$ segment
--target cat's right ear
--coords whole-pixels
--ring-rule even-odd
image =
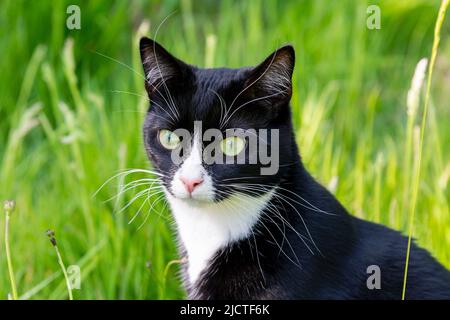
[[[169,52],[156,42],[146,37],[140,38],[140,54],[145,76],[145,86],[147,91],[150,96],[155,92],[164,92],[160,89],[162,85],[167,85],[178,80],[179,82],[185,68],[184,63],[172,56]]]
[[[245,84],[248,93],[252,99],[259,99],[262,103],[266,102],[273,107],[283,105],[289,102],[292,94],[292,78],[295,61],[295,53],[294,48],[289,44],[278,49],[269,56],[261,63],[250,71],[250,75]]]

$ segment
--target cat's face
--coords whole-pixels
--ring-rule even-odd
[[[150,105],[143,128],[146,151],[154,167],[161,175],[161,181],[167,191],[173,197],[199,204],[222,200],[238,192],[253,195],[260,195],[270,188],[278,184],[285,168],[291,164],[294,152],[289,105],[292,89],[291,80],[294,63],[294,52],[292,47],[288,46],[280,48],[259,65],[253,68],[229,69],[201,69],[186,64],[175,58],[157,43],[144,37],[139,45],[146,78],[145,84],[150,100]],[[261,156],[260,151],[265,147],[269,162]]]

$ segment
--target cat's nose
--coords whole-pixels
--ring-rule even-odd
[[[202,183],[203,182],[203,178],[202,177],[196,178],[190,178],[180,177],[181,182],[182,181],[186,188],[189,193],[192,193],[196,187]]]

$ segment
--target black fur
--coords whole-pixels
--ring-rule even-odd
[[[278,186],[278,196],[273,199],[254,228],[252,236],[233,244],[217,253],[195,284],[186,283],[189,297],[195,299],[401,299],[407,239],[398,232],[354,217],[323,187],[313,179],[303,166],[294,138],[289,103],[292,89],[290,82],[278,94],[250,103],[236,112],[226,127],[233,128],[280,129],[280,169],[276,175],[262,177],[259,173],[260,165],[211,165],[206,168],[213,177],[219,190],[237,192],[233,186],[219,183],[226,178],[253,177],[244,182],[263,186],[248,192],[261,194],[271,186]],[[290,80],[294,64],[294,51],[290,45],[279,49],[256,68],[228,69],[202,69],[188,65],[174,58],[158,44],[144,37],[141,41],[141,54],[147,76],[156,58],[162,66],[161,78],[146,81],[147,91],[152,102],[144,126],[144,138],[147,152],[156,169],[165,175],[161,182],[168,187],[176,168],[170,161],[169,153],[157,143],[157,133],[159,129],[185,128],[192,131],[194,119],[203,121],[203,129],[218,127],[221,111],[217,93],[229,107],[238,95],[233,108],[258,97],[269,96],[273,88],[270,82],[275,72],[283,72]],[[406,299],[450,299],[450,273],[427,252],[413,243],[411,250],[406,295]],[[381,271],[381,289],[368,289],[366,282],[369,276],[366,269],[371,265],[378,265]],[[175,121],[168,116],[168,88],[179,114],[179,120]],[[216,201],[222,201],[224,196],[218,196]],[[239,93],[250,84],[249,90]]]

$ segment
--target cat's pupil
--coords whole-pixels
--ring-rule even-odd
[[[173,138],[173,134],[171,132],[167,132],[169,133],[166,133],[166,139],[168,143],[168,144],[172,144],[172,143],[174,139]]]

